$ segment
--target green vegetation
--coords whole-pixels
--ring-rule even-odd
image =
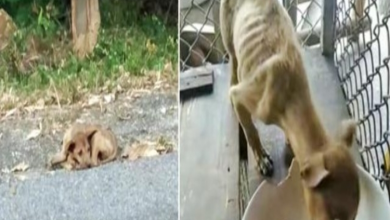
[[[106,0],[100,1],[101,25],[98,41],[93,53],[81,61],[73,55],[71,42],[69,14],[70,7],[66,1],[40,0],[31,1],[15,0],[0,0],[0,7],[6,10],[13,19],[18,28],[9,45],[0,53],[0,94],[0,98],[11,91],[19,96],[32,102],[54,90],[59,94],[60,102],[72,103],[78,100],[86,93],[113,89],[119,82],[123,88],[135,86],[131,83],[123,86],[123,77],[127,77],[131,81],[142,83],[142,79],[150,79],[150,74],[162,71],[167,63],[171,63],[174,69],[170,72],[168,78],[176,83],[177,75],[176,65],[177,61],[177,25],[167,25],[165,17],[157,14],[144,14],[141,10],[141,4],[124,1]]]

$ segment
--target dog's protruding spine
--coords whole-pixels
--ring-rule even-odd
[[[230,69],[232,74],[231,87],[229,93],[238,120],[243,128],[248,143],[253,149],[255,158],[261,168],[263,174],[273,169],[272,164],[261,143],[257,130],[252,121],[252,115],[266,124],[273,124],[279,126],[284,131],[292,149],[295,157],[302,170],[301,175],[304,183],[305,201],[312,220],[351,220],[355,217],[359,200],[359,185],[356,166],[349,151],[355,130],[354,126],[348,126],[344,129],[342,137],[338,139],[333,139],[328,136],[321,122],[312,100],[302,56],[301,47],[288,13],[277,0],[221,0],[221,18],[220,16],[222,38],[230,58]]]

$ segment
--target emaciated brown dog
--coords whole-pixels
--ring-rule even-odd
[[[273,167],[272,161],[262,146],[258,133],[252,121],[252,116],[268,125],[273,124],[282,128],[285,133],[297,161],[300,166],[305,192],[306,204],[312,220],[351,220],[355,217],[359,201],[359,185],[356,165],[348,150],[352,144],[355,131],[355,124],[351,121],[344,122],[343,135],[337,139],[331,139],[326,133],[314,107],[312,100],[301,53],[301,47],[289,16],[278,0],[221,0],[221,18],[220,16],[222,40],[229,54],[231,75],[230,97],[237,117],[243,128],[248,144],[252,147],[262,175],[272,175]]]

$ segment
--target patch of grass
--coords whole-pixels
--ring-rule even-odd
[[[9,45],[0,55],[0,94],[6,94],[11,93],[28,100],[32,102],[43,96],[49,100],[54,92],[61,102],[69,103],[79,100],[83,94],[115,88],[119,82],[123,88],[127,86],[123,84],[123,77],[135,81],[151,74],[161,72],[167,63],[171,63],[173,70],[169,73],[175,82],[177,75],[176,64],[178,59],[177,48],[177,27],[171,27],[164,24],[163,19],[153,15],[142,16],[135,14],[128,13],[127,18],[117,7],[111,10],[104,8],[104,4],[109,4],[108,0],[101,6],[102,18],[102,26],[99,33],[98,42],[92,54],[83,60],[76,59],[71,50],[71,40],[66,27],[58,25],[55,21],[50,19],[50,15],[41,12],[39,19],[34,20],[29,17],[29,26],[21,22],[17,22],[19,29],[14,35]],[[116,14],[122,17],[112,16]]]

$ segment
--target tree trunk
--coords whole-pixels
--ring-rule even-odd
[[[7,14],[7,12],[2,9],[0,9],[0,51],[4,49],[8,44],[9,43],[9,39],[16,30],[16,26],[13,21],[11,17]]]
[[[72,8],[72,29],[73,45],[73,49],[76,54],[79,58],[84,58],[88,54],[92,52],[96,44],[101,21],[99,9],[99,0],[72,0],[71,4]]]

